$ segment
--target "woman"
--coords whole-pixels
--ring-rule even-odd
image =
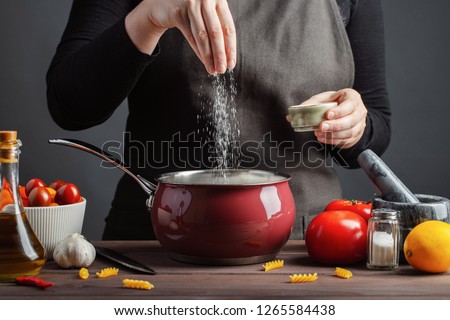
[[[79,130],[97,125],[107,120],[123,100],[128,98],[129,113],[124,141],[124,157],[131,170],[147,178],[154,177],[164,172],[197,168],[199,143],[205,139],[199,131],[199,116],[215,99],[211,74],[233,69],[237,93],[235,99],[240,126],[241,166],[280,171],[292,176],[291,184],[298,213],[292,237],[302,239],[305,226],[310,217],[320,212],[329,200],[342,197],[338,178],[331,167],[330,156],[344,167],[357,167],[356,157],[368,147],[380,155],[387,148],[390,138],[390,111],[384,75],[384,43],[382,13],[380,0],[291,0],[285,1],[257,0],[146,0],[142,1],[116,0],[75,0],[67,26],[47,74],[49,109],[54,121],[67,130]],[[151,224],[145,209],[146,194],[125,175],[119,182],[105,228],[104,239],[138,239],[153,238]],[[288,106],[306,102],[336,101],[339,105],[327,112],[327,118],[314,133],[295,133],[284,119]]]

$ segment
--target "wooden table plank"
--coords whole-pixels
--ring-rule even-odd
[[[450,299],[450,273],[436,274],[425,274],[414,270],[406,264],[396,271],[378,271],[368,270],[363,263],[348,267],[353,273],[353,277],[347,280],[334,276],[334,266],[326,266],[315,263],[308,257],[303,241],[289,241],[277,258],[285,260],[285,267],[268,272],[264,272],[261,264],[238,266],[207,266],[182,263],[171,260],[156,241],[115,241],[95,243],[122,252],[139,261],[148,265],[157,271],[157,275],[149,275],[137,274],[121,267],[118,276],[102,279],[97,278],[95,273],[103,268],[116,265],[108,261],[98,257],[89,269],[91,274],[90,279],[84,280],[78,279],[78,270],[67,270],[59,268],[54,261],[47,262],[40,275],[42,279],[55,282],[55,286],[44,290],[30,287],[24,287],[4,283],[0,284],[0,299],[170,299],[319,299],[446,299]],[[134,290],[121,287],[124,278],[130,278],[146,280],[154,284],[155,288],[151,290]],[[317,281],[310,283],[289,284],[289,275],[296,273],[316,273],[320,276]]]

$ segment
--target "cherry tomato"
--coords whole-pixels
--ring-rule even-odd
[[[38,186],[31,190],[31,191],[28,196],[29,201],[29,205],[34,207],[43,206],[48,206],[52,202],[51,198],[51,194],[49,192],[46,187],[40,186]]]
[[[358,214],[366,220],[366,223],[369,219],[371,214],[372,206],[371,202],[366,202],[359,200],[351,200],[339,199],[331,202],[327,205],[324,211],[330,211],[343,210],[352,211]]]
[[[71,183],[67,183],[58,189],[55,196],[55,202],[59,204],[60,205],[72,204],[78,202],[79,202],[80,198],[81,198],[79,190],[76,185],[75,185]]]
[[[355,212],[349,211],[327,211],[321,213],[314,217],[308,226],[305,236],[305,242],[309,256],[314,260],[321,263],[336,265],[345,265],[355,263],[363,260],[366,256],[367,228],[367,224],[363,218]]]
[[[55,190],[56,191],[62,186],[66,184],[66,182],[62,180],[56,180],[51,183],[50,183],[49,187]]]
[[[38,178],[34,178],[30,180],[29,180],[25,186],[25,192],[28,197],[30,193],[35,187],[41,186],[42,187],[46,187],[46,185],[43,180],[42,180]]]

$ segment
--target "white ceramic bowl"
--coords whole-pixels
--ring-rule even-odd
[[[47,252],[47,259],[52,259],[54,249],[59,242],[68,236],[74,233],[81,233],[85,212],[86,204],[87,200],[83,197],[83,201],[74,204],[66,205],[42,207],[25,207],[25,211],[30,224],[41,243]]]

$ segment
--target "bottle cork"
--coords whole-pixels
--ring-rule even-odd
[[[15,143],[17,139],[17,131],[0,131],[0,143]]]
[[[20,140],[17,140],[17,131],[0,131],[0,163],[14,163],[18,161],[18,155],[20,152],[17,148],[21,146]]]

